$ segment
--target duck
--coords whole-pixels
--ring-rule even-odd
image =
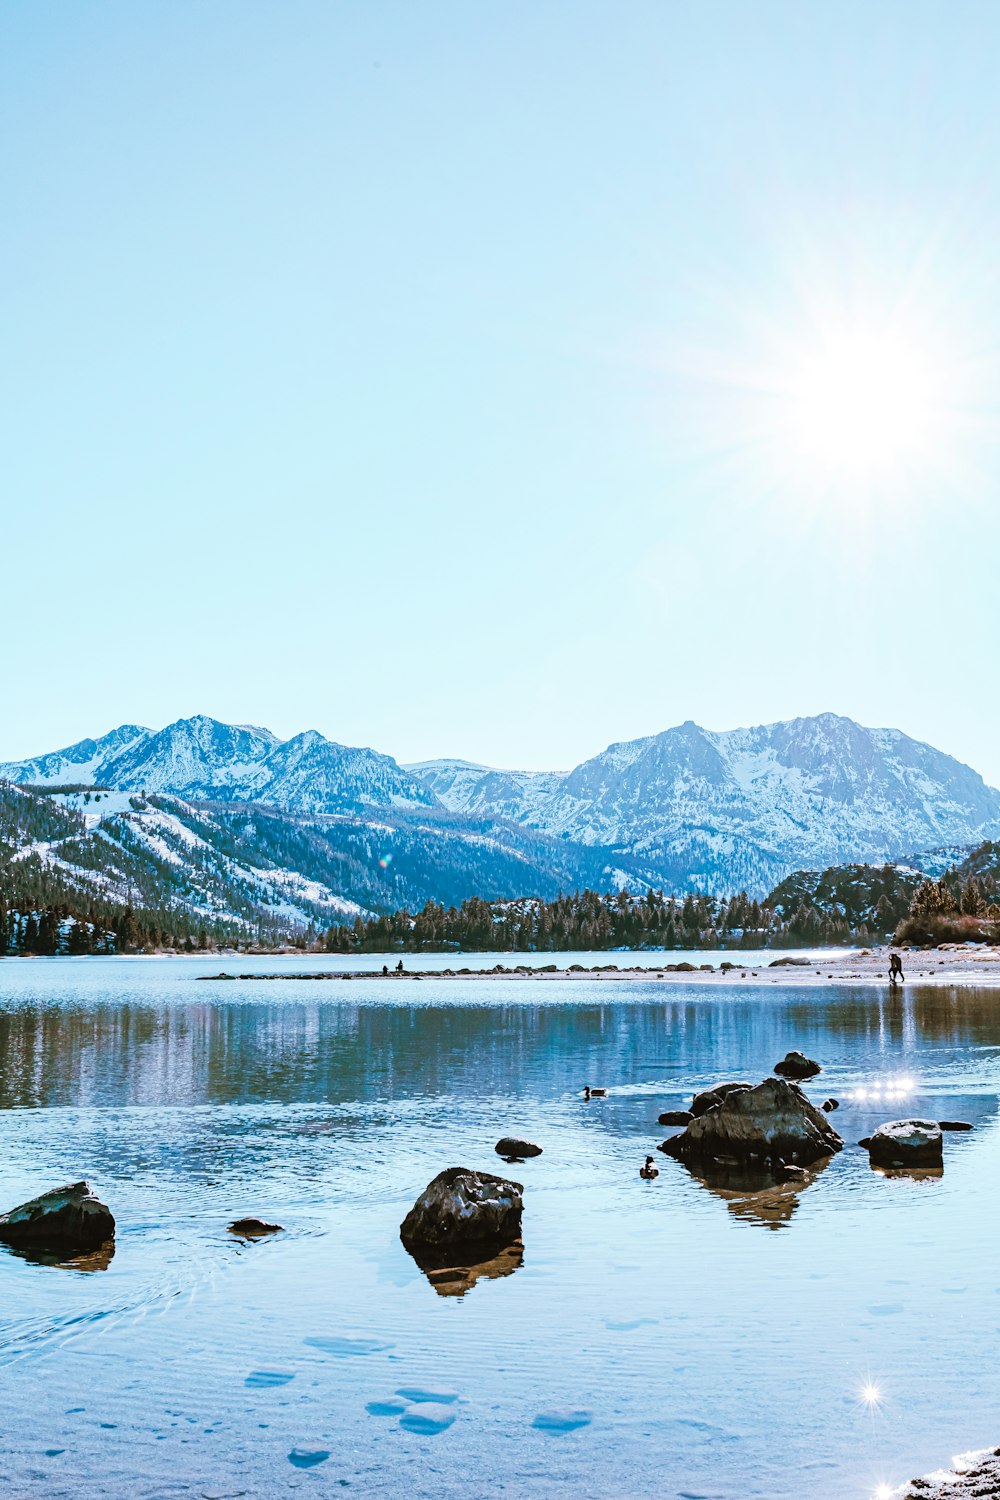
[[[646,1180],[652,1180],[659,1176],[659,1169],[654,1163],[654,1158],[648,1154],[645,1163],[639,1170],[640,1177]]]
[[[590,1086],[584,1086],[584,1097],[588,1100],[592,1098],[607,1097],[607,1089],[602,1087],[595,1088]]]

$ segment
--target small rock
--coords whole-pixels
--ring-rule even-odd
[[[663,1126],[686,1126],[694,1117],[693,1113],[683,1110],[666,1111],[658,1116],[658,1123]]]
[[[806,1057],[802,1052],[793,1050],[788,1052],[785,1058],[774,1067],[774,1072],[779,1075],[795,1079],[804,1079],[814,1076],[823,1070],[817,1062]]]
[[[246,1217],[233,1222],[228,1225],[228,1232],[244,1238],[257,1238],[283,1231],[284,1226],[279,1224],[252,1217]]]
[[[507,1159],[521,1159],[537,1157],[542,1154],[543,1148],[531,1142],[517,1138],[505,1137],[496,1142],[495,1153]]]
[[[0,1216],[0,1241],[12,1246],[35,1249],[84,1251],[98,1248],[115,1237],[115,1220],[110,1210],[92,1192],[88,1183],[81,1181],[43,1194]]]
[[[947,1121],[943,1120],[938,1122],[939,1129],[943,1131],[970,1131],[974,1128],[971,1123],[962,1121]]]
[[[831,1097],[823,1101],[821,1108],[828,1113],[832,1112],[839,1108],[839,1101],[835,1098]]]
[[[869,1139],[868,1147],[871,1166],[938,1167],[943,1165],[942,1135],[937,1121],[908,1119],[885,1123],[877,1128]]]
[[[858,1146],[867,1149],[871,1143],[871,1137],[866,1136],[858,1140]]]

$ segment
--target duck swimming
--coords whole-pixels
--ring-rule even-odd
[[[593,1088],[589,1086],[584,1086],[584,1097],[588,1100],[592,1098],[607,1097],[607,1089],[602,1087]]]
[[[659,1169],[654,1163],[653,1157],[648,1155],[644,1164],[639,1170],[640,1177],[647,1180],[655,1179],[659,1174]]]

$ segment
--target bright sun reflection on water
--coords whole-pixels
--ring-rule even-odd
[[[872,1500],[890,1500],[894,1492],[891,1486],[887,1484],[879,1484],[873,1493]]]
[[[857,1102],[886,1102],[901,1101],[917,1087],[916,1080],[909,1074],[895,1077],[891,1077],[862,1086],[854,1090],[851,1097]]]

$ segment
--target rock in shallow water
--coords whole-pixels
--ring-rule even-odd
[[[721,1104],[692,1121],[682,1133],[663,1142],[658,1149],[685,1162],[738,1162],[780,1160],[807,1164],[841,1150],[844,1143],[822,1112],[815,1107],[795,1084],[772,1078],[752,1088],[731,1091]]]
[[[88,1183],[82,1181],[44,1193],[0,1216],[0,1241],[14,1247],[59,1251],[84,1251],[96,1249],[115,1237],[115,1220],[110,1210],[92,1192]]]
[[[519,1138],[509,1137],[503,1137],[496,1143],[495,1152],[502,1157],[514,1159],[523,1159],[536,1157],[542,1154],[543,1148],[531,1142]]]
[[[250,1239],[259,1238],[283,1231],[283,1226],[279,1224],[252,1217],[248,1217],[234,1221],[227,1226],[229,1232],[240,1237]]]
[[[794,1050],[788,1052],[783,1060],[775,1065],[774,1072],[780,1076],[796,1079],[803,1079],[815,1076],[822,1071],[820,1064],[808,1058],[800,1051]]]
[[[494,1175],[462,1167],[453,1167],[439,1173],[419,1197],[401,1225],[400,1235],[404,1245],[440,1248],[470,1244],[508,1243],[520,1237],[522,1209],[522,1185]]]
[[[685,1126],[690,1123],[694,1116],[692,1112],[683,1110],[666,1111],[658,1116],[658,1123],[663,1126]]]
[[[943,1165],[942,1134],[937,1121],[909,1119],[885,1123],[877,1128],[867,1140],[871,1166],[900,1167],[939,1167]]]

